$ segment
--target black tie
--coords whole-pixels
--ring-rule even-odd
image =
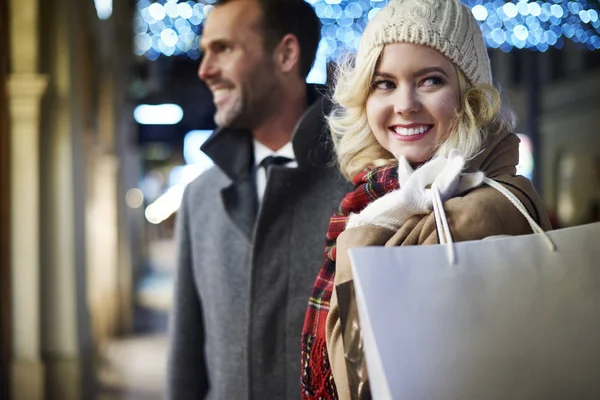
[[[274,165],[278,166],[282,166],[292,161],[294,161],[293,160],[287,157],[281,156],[268,156],[262,160],[260,164],[264,169],[265,167],[265,171],[268,171],[269,168]]]

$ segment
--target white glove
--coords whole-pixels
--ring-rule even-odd
[[[452,150],[448,157],[436,157],[415,170],[410,165],[403,155],[399,157],[398,178],[400,189],[390,192],[371,203],[358,214],[351,214],[346,229],[364,225],[373,225],[385,227],[392,230],[396,230],[400,227],[411,217],[415,215],[431,213],[433,209],[432,196],[430,187],[435,186],[440,193],[442,201],[446,201],[454,196],[481,185],[485,174],[481,172],[466,174],[461,173],[465,164],[465,159],[456,150]]]
[[[442,201],[446,201],[451,198],[481,185],[485,176],[483,172],[467,173],[461,173],[465,166],[465,160],[456,149],[452,149],[447,159],[439,156],[439,158],[447,160],[442,169],[433,182],[431,186],[436,186],[440,193]],[[428,196],[431,200],[431,195]]]

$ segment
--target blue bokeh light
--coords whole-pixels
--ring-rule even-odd
[[[546,51],[551,47],[563,48],[564,43],[563,38],[584,44],[590,49],[600,49],[600,2],[593,0],[497,0],[493,1],[479,0],[461,0],[471,8],[474,16],[480,23],[488,46],[506,51],[524,48],[540,51]],[[484,7],[487,11],[487,18],[481,18]]]
[[[472,8],[472,12],[475,18],[479,21],[485,21],[488,17],[488,12],[486,8],[482,5],[476,5]]]
[[[484,34],[487,46],[507,52],[514,48],[526,48],[538,51],[545,51],[551,46],[561,48],[564,44],[564,38],[585,44],[590,50],[600,49],[600,2],[592,0],[460,0],[470,7]],[[177,0],[137,0],[132,29],[135,54],[155,60],[160,56],[185,56],[197,60],[200,56],[198,43],[204,21],[216,0],[181,1]],[[323,39],[319,48],[317,64],[322,68],[328,60],[338,60],[342,54],[356,49],[365,26],[389,0],[305,0],[313,6],[323,25],[322,32]],[[315,72],[312,76],[323,76]]]

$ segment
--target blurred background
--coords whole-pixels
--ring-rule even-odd
[[[214,110],[210,93],[195,75],[201,56],[197,45],[204,19],[214,1],[146,0],[1,0],[0,5],[0,399],[161,399],[164,386],[167,338],[167,317],[170,307],[174,259],[173,222],[185,185],[212,164],[199,150],[200,145],[212,132]],[[522,138],[520,172],[530,178],[542,195],[555,227],[566,227],[600,220],[600,5],[598,0],[511,0],[464,0],[480,23],[488,45],[496,81],[519,117],[518,131]],[[310,0],[323,22],[322,39],[315,67],[307,79],[312,82],[327,83],[331,63],[346,51],[355,49],[365,24],[387,2],[378,0]]]

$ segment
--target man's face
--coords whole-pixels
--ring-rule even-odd
[[[279,82],[276,75],[273,57],[265,51],[261,25],[261,10],[256,0],[236,0],[213,9],[206,21],[200,44],[204,55],[197,74],[207,84],[213,95],[213,100],[216,107],[215,121],[218,126],[252,130],[261,124],[270,113],[274,113],[279,91]]]

